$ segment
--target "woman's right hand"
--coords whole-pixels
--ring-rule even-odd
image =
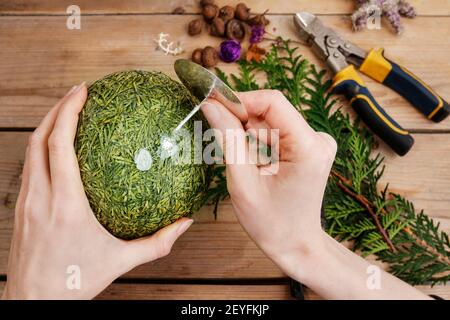
[[[247,232],[263,251],[287,273],[291,275],[299,269],[295,257],[306,255],[310,252],[317,249],[322,241],[323,234],[320,216],[323,195],[336,150],[336,143],[332,137],[325,133],[318,133],[313,130],[284,96],[278,91],[262,90],[238,94],[247,109],[249,120],[244,129],[241,124],[224,106],[212,99],[201,108],[211,126],[221,132],[225,142],[225,157],[228,188],[238,219]],[[227,159],[231,159],[233,150],[240,143],[245,144],[245,130],[279,129],[278,142],[271,138],[270,145],[279,151],[279,163],[268,166],[259,166],[250,163],[242,164],[231,164]],[[234,136],[242,140],[234,145],[227,141],[226,130],[234,130]],[[248,145],[243,152],[250,153]]]
[[[224,154],[227,165],[227,185],[236,214],[240,222],[249,235],[264,252],[270,258],[289,276],[303,283],[323,297],[331,299],[425,299],[429,297],[397,278],[378,268],[349,250],[322,231],[320,215],[323,196],[336,151],[336,142],[327,134],[314,131],[280,92],[268,90],[239,93],[241,99],[249,114],[249,121],[244,128],[238,119],[216,100],[210,100],[202,109],[210,125],[222,133]],[[247,143],[245,131],[260,129],[279,129],[278,139],[263,139],[263,135],[255,135],[279,152],[278,163],[266,166],[258,166],[249,161],[243,164],[234,164],[228,160],[238,158],[235,153],[241,151],[245,153],[245,159],[251,159],[251,151]],[[374,281],[380,286],[370,284],[370,276],[377,277]],[[230,140],[227,135],[227,130],[233,130]]]

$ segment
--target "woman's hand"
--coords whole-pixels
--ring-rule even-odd
[[[21,187],[15,210],[15,221],[8,267],[7,282],[3,298],[20,299],[92,299],[116,278],[138,265],[167,255],[176,239],[190,227],[192,220],[184,218],[148,237],[130,241],[126,241],[115,238],[98,223],[90,207],[81,180],[74,145],[78,116],[86,100],[87,92],[85,84],[73,88],[52,108],[32,135],[27,148]]]
[[[286,272],[291,275],[298,267],[293,257],[316,250],[322,241],[322,233],[320,214],[323,194],[336,151],[336,143],[332,137],[324,133],[318,133],[313,130],[283,95],[279,91],[261,90],[250,92],[240,93],[239,96],[246,108],[249,115],[249,120],[245,127],[222,105],[212,100],[202,106],[202,110],[211,126],[221,132],[225,140],[225,157],[228,188],[238,219],[253,240],[260,246],[262,250]],[[272,136],[268,144],[279,151],[279,164],[270,166],[257,166],[253,164],[231,164],[226,160],[237,150],[233,150],[239,143],[233,145],[227,140],[226,130],[235,130],[235,136],[245,140],[245,131],[252,130],[257,132],[262,129],[266,130],[279,129],[278,142]],[[251,153],[248,147],[243,152]]]
[[[400,280],[381,270],[374,275],[380,282],[380,287],[368,285],[370,270],[379,270],[363,259],[347,249],[326,234],[321,227],[320,213],[324,192],[337,147],[333,138],[324,133],[315,132],[281,93],[277,91],[261,90],[252,92],[240,93],[239,95],[249,115],[249,120],[244,128],[238,119],[217,101],[211,100],[203,106],[202,110],[211,126],[219,131],[218,139],[222,144],[227,165],[227,185],[236,214],[240,222],[249,235],[256,243],[286,274],[310,287],[324,298],[339,299],[422,299],[428,297]],[[258,129],[279,129],[279,139],[263,139],[264,135],[255,134],[279,152],[279,163],[259,167],[251,162],[238,164],[230,163],[229,159],[237,159],[236,152],[245,152],[245,159],[251,159],[251,149],[247,143],[245,131],[256,133]],[[233,135],[226,135],[229,130],[233,131]]]

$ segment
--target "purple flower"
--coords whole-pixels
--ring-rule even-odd
[[[265,33],[264,26],[262,25],[255,25],[251,27],[250,43],[253,44],[258,43],[262,41]]]
[[[241,46],[239,42],[235,40],[226,40],[226,41],[221,42],[219,55],[221,59],[225,62],[233,62],[237,61],[240,57],[241,53]]]

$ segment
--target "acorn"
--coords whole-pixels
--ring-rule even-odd
[[[246,21],[249,19],[250,15],[250,9],[243,3],[239,3],[236,7],[235,13],[235,17],[240,20],[242,21]]]
[[[203,6],[202,13],[203,17],[208,21],[212,20],[218,16],[219,12],[219,7],[216,5],[208,5],[210,4]]]
[[[225,32],[225,22],[221,19],[217,17],[218,18],[214,18],[211,24],[210,34],[213,36],[221,37],[224,36]]]
[[[210,68],[216,66],[219,60],[219,56],[217,50],[210,46],[206,46],[202,51],[202,65],[206,68]]]
[[[196,19],[191,21],[188,25],[188,34],[192,36],[197,35],[201,33],[204,26],[204,22],[203,19],[199,18]]]
[[[226,5],[227,6],[223,6],[219,11],[219,18],[220,18],[226,23],[230,20],[234,18],[235,14],[235,10],[232,6]]]
[[[191,57],[192,61],[198,64],[202,65],[202,53],[203,49],[199,48],[198,48],[194,50]]]

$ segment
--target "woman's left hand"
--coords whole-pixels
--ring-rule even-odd
[[[7,282],[3,298],[18,299],[89,299],[95,297],[115,279],[140,264],[160,258],[168,254],[176,239],[189,228],[193,220],[184,218],[148,237],[131,241],[127,241],[116,238],[100,225],[91,209],[83,188],[74,147],[74,142],[79,114],[86,100],[87,90],[85,84],[73,87],[52,109],[32,135],[27,148],[20,191],[16,205],[14,228],[8,266]]]

